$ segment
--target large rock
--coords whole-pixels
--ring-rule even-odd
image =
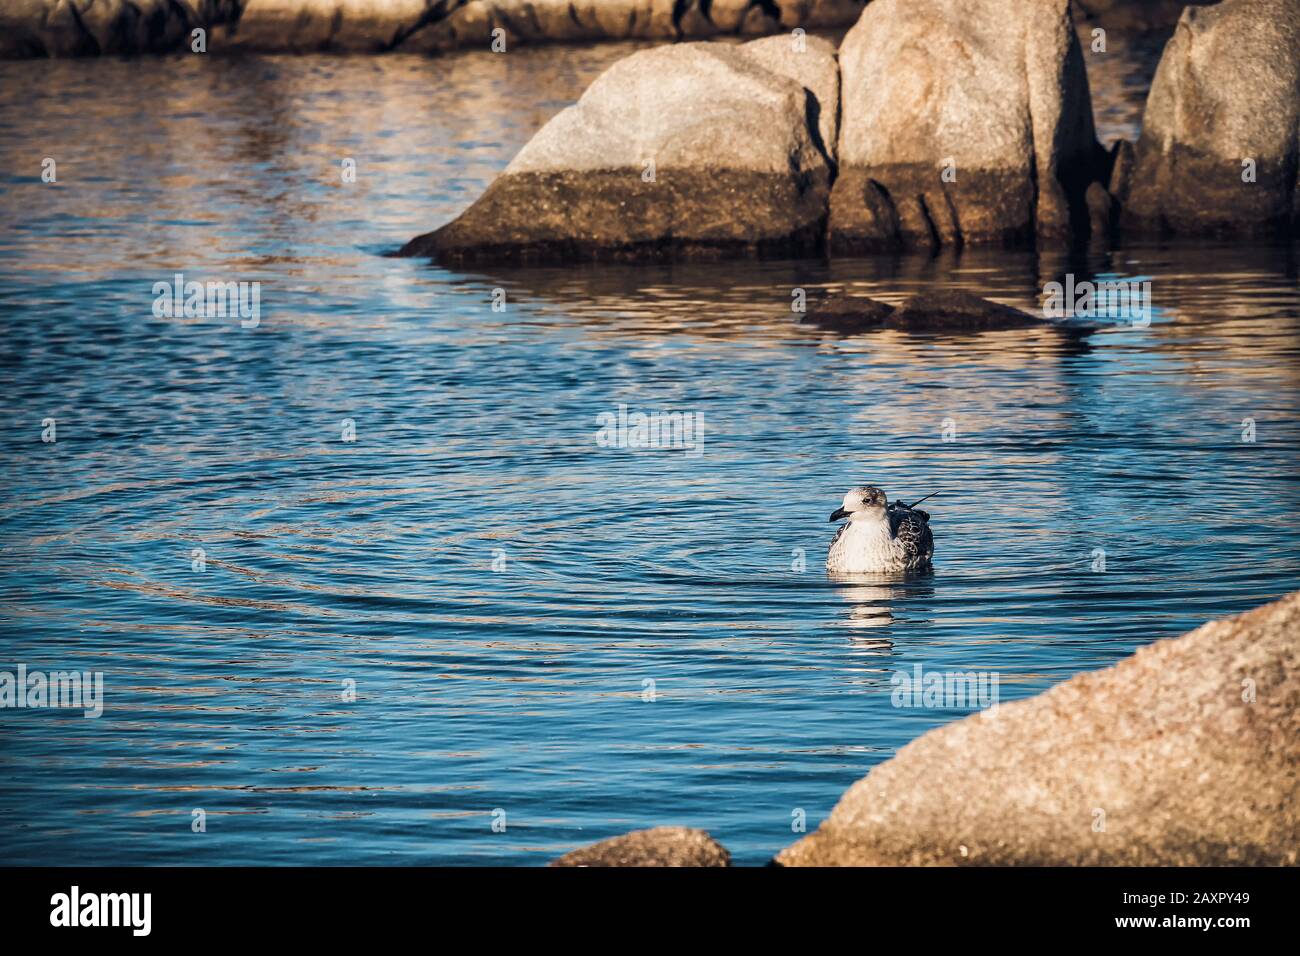
[[[1087,230],[1086,188],[1100,175],[1105,158],[1095,138],[1086,71],[1066,0],[874,0],[840,46],[842,114],[839,152],[840,172],[831,200],[831,250],[841,254],[901,246],[933,246],[975,241],[1032,242],[1035,236],[1062,237]],[[946,167],[954,171],[955,181],[944,181]]]
[[[1125,231],[1197,235],[1293,233],[1300,215],[1297,169],[1300,164],[1300,0],[1227,0],[1216,7],[1188,7],[1165,49],[1148,98],[1141,135],[1130,168],[1111,185],[1121,204],[1121,226]],[[1247,161],[1253,162],[1253,181],[1247,181]]]
[[[522,43],[638,38],[672,40],[721,34],[755,35],[800,27],[825,27],[851,24],[866,0],[472,0],[5,0],[0,5],[0,57],[58,56],[188,50],[192,28],[208,29],[207,52],[241,51],[292,52],[322,50],[377,52],[390,50],[435,51],[463,47],[488,49],[499,29],[509,50]]]
[[[552,867],[725,867],[730,866],[730,854],[703,830],[664,826],[623,834],[571,852],[551,862]]]
[[[991,715],[978,714],[922,735],[849,789],[819,830],[779,854],[782,865],[1294,865],[1300,862],[1300,591],[1248,613],[1210,623],[1182,637],[1155,642],[1109,669],[1079,675],[1031,699],[998,706]]]
[[[692,43],[642,50],[614,64],[572,105],[547,123],[470,208],[447,226],[408,242],[401,254],[428,255],[445,262],[556,261],[735,255],[803,255],[818,252],[823,239],[832,163],[821,140],[833,130],[838,103],[820,101],[817,94],[833,97],[834,50],[827,42],[811,37],[775,38],[776,42],[802,45],[802,53],[779,54],[768,40],[753,46]]]

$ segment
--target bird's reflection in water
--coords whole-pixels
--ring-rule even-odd
[[[893,641],[879,629],[891,627],[897,620],[895,612],[905,600],[933,595],[933,588],[929,583],[931,571],[920,573],[900,573],[896,574],[827,572],[828,579],[837,586],[838,593],[849,605],[848,613],[838,624],[850,630],[850,640],[856,649],[887,653],[893,650]]]

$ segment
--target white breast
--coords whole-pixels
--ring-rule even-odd
[[[832,543],[827,560],[827,570],[852,573],[897,571],[906,568],[906,561],[902,544],[891,536],[888,520],[850,522]]]

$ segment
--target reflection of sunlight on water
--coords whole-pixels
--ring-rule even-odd
[[[894,621],[893,614],[887,606],[881,605],[857,605],[851,610],[848,620],[841,622],[843,626],[869,628],[885,627]]]
[[[837,626],[856,631],[887,627],[894,622],[893,606],[902,593],[899,588],[876,582],[891,579],[888,575],[851,574],[839,572],[827,572],[828,579],[841,586],[836,591],[842,599],[851,605],[847,616],[836,621]],[[877,638],[864,645],[855,641],[856,647],[890,648],[893,644],[884,638]]]

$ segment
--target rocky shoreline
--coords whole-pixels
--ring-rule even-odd
[[[758,36],[795,28],[820,29],[846,26],[854,22],[867,0],[498,0],[159,0],[11,0],[0,8],[0,58],[145,53],[189,50],[193,29],[205,29],[205,52],[400,52],[433,53],[464,48],[490,49],[497,40],[507,51],[523,44],[641,39],[666,41],[722,35]]]
[[[0,58],[52,57],[189,51],[194,28],[206,30],[205,52],[440,52],[464,48],[488,48],[497,29],[509,49],[521,44],[645,39],[669,41],[723,35],[758,36],[795,28],[818,29],[846,27],[855,22],[868,0],[327,0],[10,0],[0,8]],[[1075,14],[1080,20],[1122,30],[1153,30],[1173,26],[1184,0],[1077,0]]]
[[[430,51],[468,44],[508,51],[518,42],[779,34],[748,42],[676,42],[634,52],[602,73],[576,103],[550,119],[476,202],[454,221],[407,242],[399,252],[456,266],[597,261],[844,256],[986,244],[1016,247],[1113,243],[1131,236],[1293,238],[1300,223],[1300,0],[1231,0],[1183,9],[1151,83],[1140,138],[1105,148],[1097,140],[1085,58],[1090,22],[1164,23],[1170,3],[1087,0],[738,0],[730,1],[604,0],[345,0],[324,10],[311,0],[16,0],[0,11],[0,57],[184,50],[194,30],[204,32],[205,52],[261,50]],[[805,30],[853,23],[838,48]]]
[[[578,101],[543,126],[480,199],[450,224],[411,240],[399,252],[455,265],[675,258],[842,256],[987,243],[1011,247],[1115,242],[1127,235],[1293,237],[1300,222],[1300,0],[1236,0],[1184,10],[1153,79],[1140,140],[1104,149],[1096,138],[1088,79],[1069,0],[873,0],[837,49],[825,41],[798,33],[744,44],[686,43],[639,51],[609,67]]]
[[[818,829],[776,854],[773,862],[782,866],[1198,866],[1297,865],[1300,861],[1300,591],[1251,611],[1211,622],[1183,636],[1150,644],[1110,668],[1076,676],[1036,696],[985,710],[921,735],[850,788]],[[612,838],[565,854],[553,866],[728,866],[731,855],[706,832],[679,827],[661,827]]]

